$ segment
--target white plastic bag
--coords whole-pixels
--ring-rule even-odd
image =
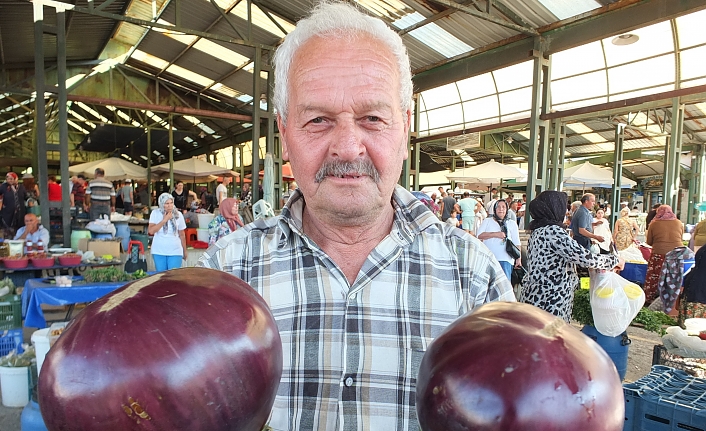
[[[637,285],[621,277],[614,272],[602,270],[590,270],[590,277],[591,305],[595,328],[602,334],[608,336],[618,336],[626,330],[644,304],[645,300],[644,291]]]

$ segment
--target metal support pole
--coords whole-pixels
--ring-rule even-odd
[[[549,181],[549,167],[552,162],[550,155],[549,141],[551,133],[551,125],[550,121],[540,121],[539,126],[539,165],[537,173],[538,180],[539,192],[547,189]],[[541,83],[541,114],[548,113],[551,105],[550,79],[551,67],[551,58],[545,58],[542,51],[538,51],[539,58],[541,61],[542,72]]]
[[[552,124],[552,132],[550,137],[551,149],[551,153],[549,167],[549,180],[547,189],[552,190],[562,190],[563,179],[564,161],[565,135],[564,125],[561,119],[556,119]]]
[[[260,198],[259,185],[260,156],[259,152],[260,126],[260,110],[259,99],[261,92],[260,77],[262,54],[261,48],[257,47],[255,50],[253,74],[253,106],[252,147],[252,168],[251,172],[252,184],[252,204],[256,203]],[[250,0],[248,0],[248,5],[250,4]]]
[[[625,124],[617,124],[615,131],[615,147],[613,165],[613,190],[611,204],[612,209],[609,221],[611,227],[614,227],[619,214],[621,195],[622,163],[623,165],[624,137]]]
[[[695,163],[696,161],[696,169],[692,163],[692,171],[694,179],[694,204],[698,204],[702,202],[706,201],[706,182],[702,173],[706,167],[706,145],[699,145],[696,154]],[[700,219],[700,211],[693,207],[692,204],[690,212],[694,215],[693,221],[697,223]]]
[[[60,164],[62,191],[62,202],[70,202],[70,187],[68,133],[67,112],[66,64],[66,45],[65,22],[66,17],[64,10],[57,10],[57,78],[58,90],[59,132]],[[63,247],[70,247],[71,225],[71,209],[69,205],[62,205],[62,223]]]
[[[535,40],[532,93],[532,100],[530,124],[530,132],[528,154],[528,173],[526,194],[528,203],[532,201],[537,193],[543,189],[543,185],[538,180],[538,165],[540,130],[540,126],[542,123],[540,116],[543,112],[542,100],[543,96],[542,87],[544,67],[546,60],[541,49],[541,38],[537,37]],[[531,218],[528,210],[525,214],[525,226],[528,226]]]
[[[44,94],[45,87],[44,64],[43,35],[43,4],[39,2],[33,2],[34,26],[34,45],[35,67],[35,87],[36,91],[35,106],[35,119],[37,162],[38,171],[36,176],[40,194],[40,212],[42,225],[48,230],[50,229],[48,192],[47,154],[46,133],[45,103]]]
[[[151,140],[151,129],[147,127],[147,155],[146,153],[147,161],[147,190],[149,198],[149,202],[147,204],[141,203],[150,207],[152,204],[152,185],[151,176],[152,172],[151,167],[152,167],[151,163],[152,159]]]
[[[174,144],[173,127],[173,116],[170,114],[168,117],[169,127],[168,140],[169,145],[168,149],[169,157],[169,187],[172,188],[174,187],[174,181],[173,166],[174,162],[173,155]]]
[[[680,103],[679,98],[673,99],[671,122],[671,133],[665,151],[664,183],[663,190],[663,203],[670,205],[676,213],[677,211],[677,194],[679,186],[680,164],[679,158],[682,145],[682,138],[684,111],[684,105]]]
[[[420,190],[420,143],[414,143],[413,152],[413,159],[415,164],[414,171],[413,190]],[[413,132],[415,137],[419,137],[420,117],[420,112],[419,93],[415,93],[413,97],[414,114],[413,119]]]
[[[270,67],[267,71],[267,83],[265,92],[264,92],[267,105],[266,130],[266,143],[267,153],[272,154],[274,164],[273,177],[274,189],[274,207],[281,210],[281,197],[289,186],[285,186],[282,176],[282,167],[283,161],[278,146],[275,146],[274,132],[275,120],[274,107],[272,101],[272,91],[274,84],[274,75]]]

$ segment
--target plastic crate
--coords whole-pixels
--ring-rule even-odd
[[[21,347],[23,340],[23,328],[18,328],[16,329],[12,329],[0,331],[0,357],[4,356],[8,354],[13,350],[17,349],[20,353],[24,350]]]
[[[22,328],[21,302],[21,297],[18,295],[9,296],[10,300],[5,302],[0,302],[0,331],[9,329]]]
[[[632,383],[627,383],[623,385],[626,406],[624,431],[706,431],[706,380],[693,377],[681,370],[655,364],[649,374]]]
[[[702,378],[706,378],[706,358],[689,358],[674,354],[669,353],[665,346],[661,345],[655,345],[653,349],[653,354],[652,365],[663,365],[682,370],[695,377]]]

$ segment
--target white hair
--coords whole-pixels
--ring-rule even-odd
[[[403,112],[412,108],[412,81],[410,61],[405,47],[400,36],[385,24],[382,20],[365,14],[353,5],[336,0],[321,0],[312,10],[309,15],[298,22],[295,30],[288,34],[274,55],[273,62],[275,70],[275,85],[273,98],[274,106],[285,125],[287,120],[287,112],[290,66],[297,51],[312,37],[319,36],[344,40],[353,40],[363,32],[379,40],[389,48],[397,61],[399,75],[401,108]]]

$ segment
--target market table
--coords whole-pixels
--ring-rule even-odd
[[[646,264],[635,263],[625,262],[624,269],[620,273],[621,276],[627,280],[638,284],[643,287],[646,277],[647,269],[648,265]],[[685,259],[684,262],[684,272],[686,273],[694,263],[694,259]]]
[[[36,267],[30,263],[26,268],[16,269],[9,269],[3,266],[0,267],[0,278],[9,277],[17,287],[25,284],[27,280],[36,278],[51,277],[58,275],[80,275],[87,269],[97,267],[101,267],[122,265],[122,261],[118,259],[110,261],[99,261],[87,263],[83,262],[77,265],[65,265],[55,264],[49,267]]]
[[[92,283],[85,282],[82,278],[74,279],[72,287],[58,287],[45,278],[30,279],[25,282],[24,289],[22,293],[22,310],[25,321],[24,326],[29,327],[43,328],[48,326],[41,305],[45,304],[59,306],[70,305],[67,315],[69,319],[73,304],[92,302],[128,283],[128,281]]]

